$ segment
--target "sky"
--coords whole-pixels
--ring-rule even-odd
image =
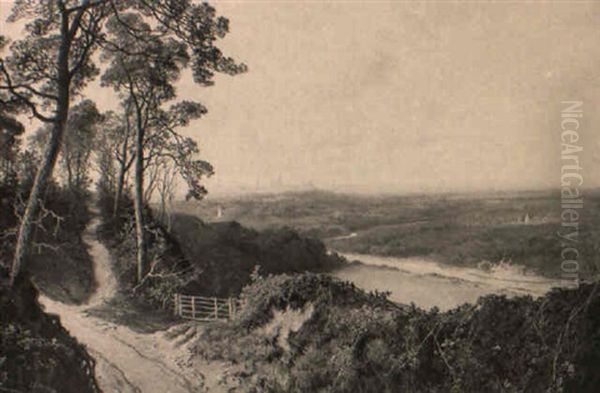
[[[560,186],[561,163],[560,118],[564,100],[582,100],[584,113],[579,132],[584,151],[581,155],[585,187],[600,186],[600,173],[594,170],[600,151],[600,112],[594,106],[600,102],[600,2],[531,1],[524,2],[274,1],[214,1],[217,11],[230,19],[231,33],[220,43],[223,51],[248,65],[250,71],[240,76],[217,76],[214,87],[195,86],[187,74],[177,88],[182,98],[198,99],[210,112],[183,132],[199,142],[203,157],[215,165],[216,174],[205,183],[211,194],[266,192],[312,188],[347,192],[390,193],[439,192],[556,188]],[[112,93],[93,84],[87,94],[106,108],[116,101]],[[0,0],[3,18],[9,2]]]

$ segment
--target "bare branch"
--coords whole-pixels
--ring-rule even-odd
[[[158,278],[162,279],[173,278],[177,279],[186,274],[195,270],[192,266],[178,271],[174,271],[158,272],[157,269],[161,260],[160,258],[154,260],[151,264],[150,270],[137,285],[132,288],[132,292],[136,292],[148,282],[152,278]]]

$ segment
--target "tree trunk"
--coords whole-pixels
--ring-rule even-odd
[[[81,153],[77,151],[75,161],[75,167],[74,174],[75,172],[74,188],[78,191],[82,191],[83,189],[83,178],[82,173],[83,170],[81,158]]]
[[[136,225],[137,255],[137,279],[139,284],[147,272],[146,261],[146,244],[144,223],[143,210],[143,177],[144,173],[143,160],[143,149],[144,131],[141,122],[141,114],[138,110],[138,126],[136,130],[135,167],[134,205]]]
[[[121,201],[124,184],[125,176],[125,163],[120,163],[119,169],[119,173],[117,181],[117,185],[115,195],[115,199],[113,209],[113,217],[116,218],[120,207],[120,201]]]
[[[160,202],[159,215],[161,219],[161,220],[164,224],[166,221],[166,206],[165,197],[163,193],[161,193],[160,196]]]
[[[41,166],[38,170],[29,196],[24,214],[20,222],[16,246],[11,268],[9,284],[12,286],[22,270],[23,264],[30,247],[32,238],[32,225],[38,213],[41,198],[44,193],[56,163],[62,142],[68,116],[70,100],[69,93],[70,84],[68,59],[70,47],[70,43],[67,37],[68,29],[68,16],[63,15],[62,21],[62,40],[57,59],[58,79],[58,98],[56,106],[56,117],[48,144],[45,151]]]
[[[117,180],[117,184],[113,209],[113,217],[117,217],[120,206],[123,190],[125,182],[125,177],[130,167],[130,164],[128,156],[129,142],[130,129],[129,116],[129,105],[126,110],[126,119],[127,125],[125,138],[122,145],[121,156],[120,160],[117,156],[117,161],[119,164],[119,175]]]
[[[70,159],[66,158],[64,159],[67,172],[67,186],[69,189],[73,189],[73,177]],[[68,153],[63,145],[63,153],[67,153],[62,155],[64,156],[62,157],[68,157]]]

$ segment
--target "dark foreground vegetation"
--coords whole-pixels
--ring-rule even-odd
[[[374,392],[597,392],[600,384],[597,368],[600,363],[600,293],[596,285],[586,285],[574,290],[558,289],[537,300],[527,297],[514,298],[492,295],[483,297],[475,304],[462,306],[447,312],[426,311],[413,307],[399,307],[387,301],[383,294],[368,294],[350,284],[323,275],[306,274],[291,276],[254,277],[254,282],[242,292],[248,304],[238,319],[226,324],[208,326],[195,345],[195,355],[212,360],[224,360],[237,364],[237,371],[228,376],[244,392]],[[298,310],[304,310],[303,317],[296,325],[285,322],[298,317]]]
[[[49,186],[44,199],[43,211],[34,229],[32,250],[28,255],[26,270],[46,295],[66,303],[80,304],[85,302],[94,291],[95,285],[92,262],[82,238],[82,234],[90,218],[87,205],[90,195],[86,192],[71,190],[53,182]],[[22,213],[20,201],[26,200],[28,183],[27,177],[18,182],[16,176],[14,180],[0,181],[0,208],[1,214],[0,231],[2,235],[0,242],[0,258],[8,264],[14,251],[18,215]]]
[[[395,196],[358,196],[318,191],[273,195],[257,195],[250,197],[211,199],[200,205],[192,205],[182,202],[175,207],[175,211],[196,215],[205,221],[217,220],[216,211],[222,211],[221,220],[235,220],[246,226],[258,229],[274,228],[288,225],[303,234],[320,238],[331,248],[343,252],[400,257],[426,256],[447,264],[475,267],[481,260],[496,263],[503,261],[518,264],[546,276],[559,277],[562,271],[560,262],[563,239],[557,235],[572,232],[573,228],[561,227],[561,208],[560,193],[556,191],[490,193],[478,195],[417,195]],[[584,208],[579,211],[580,216],[577,239],[581,277],[591,277],[598,273],[595,257],[600,246],[600,192],[586,191]],[[335,238],[353,233],[357,236],[346,238]]]
[[[90,219],[88,208],[89,194],[73,194],[68,191],[55,186],[47,194],[48,208],[62,218],[60,225],[55,234],[39,233],[39,238],[45,238],[50,247],[42,246],[32,252],[27,268],[31,273],[34,281],[47,296],[65,303],[81,304],[86,302],[94,292],[96,287],[93,269],[93,264],[86,245],[83,241],[82,236],[84,230]]]
[[[18,140],[2,134],[4,138],[0,139],[0,243],[0,392],[28,392],[81,393],[98,391],[94,375],[94,361],[85,350],[62,326],[58,317],[44,313],[38,302],[38,287],[46,295],[62,302],[79,304],[86,301],[95,288],[92,264],[85,245],[82,240],[82,233],[89,220],[87,207],[88,193],[78,188],[64,186],[53,180],[48,186],[32,234],[32,248],[28,254],[24,271],[10,287],[8,271],[15,248],[17,230],[35,173],[36,155],[30,151],[20,150]]]
[[[94,375],[94,361],[87,353],[83,346],[70,336],[62,326],[58,317],[44,313],[37,300],[38,292],[26,275],[22,275],[12,288],[8,287],[8,277],[6,269],[0,269],[0,391],[6,392],[59,393],[78,393],[99,392]]]

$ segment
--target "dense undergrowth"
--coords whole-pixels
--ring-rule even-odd
[[[142,285],[136,282],[136,248],[132,202],[126,195],[120,203],[121,208],[117,217],[113,216],[114,198],[107,193],[101,193],[99,202],[103,223],[100,233],[115,259],[115,270],[120,281],[125,288],[146,299],[155,306],[168,307],[175,292],[209,296],[237,296],[251,280],[251,274],[257,265],[264,274],[273,274],[331,270],[344,262],[338,255],[329,255],[322,242],[301,236],[289,229],[283,229],[259,232],[245,228],[235,222],[206,224],[192,216],[178,215],[172,219],[171,233],[155,218],[148,207],[144,211],[147,233],[148,250],[151,272]]]
[[[102,220],[102,224],[99,229],[99,234],[109,249],[114,263],[113,269],[124,292],[135,295],[136,299],[157,307],[164,308],[170,305],[175,293],[180,291],[187,282],[195,277],[194,273],[179,247],[178,243],[153,216],[150,209],[144,209],[148,250],[148,259],[152,270],[143,283],[136,282],[136,244],[132,200],[126,196],[123,197],[118,214],[114,217],[113,212],[114,200],[112,196],[100,189],[98,204]]]
[[[186,289],[190,292],[212,296],[237,296],[245,285],[249,284],[252,272],[258,265],[262,274],[300,273],[308,271],[317,272],[331,271],[344,263],[344,259],[336,254],[329,254],[324,244],[319,240],[301,235],[289,228],[285,227],[260,231],[246,228],[236,222],[204,223],[196,217],[184,214],[177,214],[172,219],[172,234],[180,243],[185,255],[197,270],[202,272],[194,282],[189,283]]]
[[[82,234],[90,218],[88,203],[90,196],[88,192],[69,190],[52,181],[45,192],[43,208],[37,223],[33,228],[33,246],[27,257],[25,269],[45,294],[62,302],[79,304],[84,303],[95,290],[93,265],[86,246],[82,239]],[[30,185],[26,178],[20,182],[15,178],[4,179],[0,184],[0,230],[3,236],[0,237],[0,259],[6,263],[11,260],[15,246],[18,215],[22,213],[22,202],[27,198]]]
[[[44,313],[37,300],[38,292],[26,275],[21,276],[12,288],[7,287],[7,272],[0,268],[0,391],[13,392],[54,393],[76,393],[99,392],[94,375],[94,361],[85,350],[61,325],[58,317]]]
[[[93,263],[82,237],[83,232],[91,217],[89,210],[90,196],[89,192],[74,192],[57,187],[53,187],[47,191],[46,198],[47,204],[46,208],[54,212],[61,218],[59,223],[50,219],[46,231],[37,229],[36,242],[48,243],[50,247],[39,247],[32,252],[28,264],[28,270],[31,274],[34,281],[45,294],[62,302],[80,304],[85,303],[94,292],[96,287],[93,269]]]
[[[557,289],[536,300],[526,297],[508,299],[504,296],[490,295],[483,297],[475,304],[462,306],[446,312],[408,307],[399,308],[388,302],[382,294],[368,294],[350,284],[322,275],[305,274],[290,276],[286,275],[255,279],[242,293],[248,304],[238,319],[226,324],[208,326],[203,335],[195,344],[195,353],[210,360],[223,360],[237,363],[239,371],[233,377],[241,387],[239,391],[256,392],[441,392],[597,392],[600,384],[597,368],[600,363],[600,292],[595,285],[586,284],[575,290]],[[314,310],[298,329],[289,331],[264,328],[273,322],[274,312],[306,308],[309,304]],[[280,335],[286,335],[286,345],[282,345]]]

